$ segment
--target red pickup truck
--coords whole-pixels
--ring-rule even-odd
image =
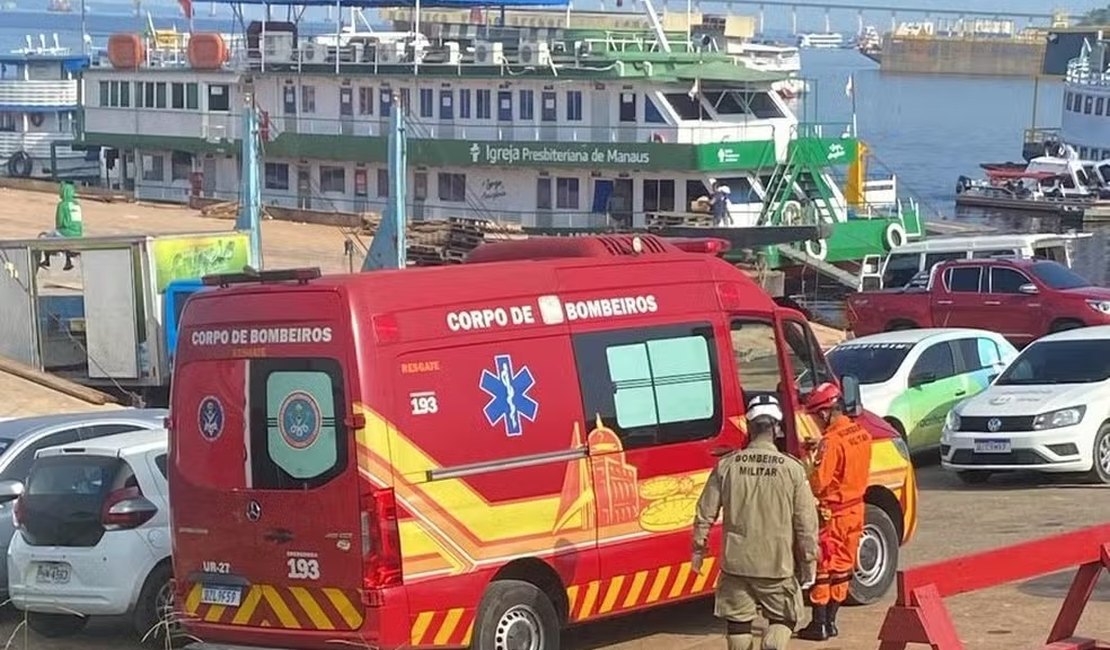
[[[927,278],[919,277],[902,289],[856,293],[848,297],[847,318],[855,336],[862,336],[884,331],[925,327],[972,327],[999,332],[1019,348],[1048,333],[1079,327],[1110,323],[1110,289],[1095,286],[1063,265],[1053,261],[1032,259],[973,259],[946,262],[933,267]]]

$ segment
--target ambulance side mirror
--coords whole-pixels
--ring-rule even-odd
[[[841,389],[846,413],[851,416],[857,416],[861,414],[863,410],[860,393],[860,387],[858,378],[850,375],[846,375],[841,378]]]

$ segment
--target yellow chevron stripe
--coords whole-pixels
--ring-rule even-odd
[[[261,588],[257,586],[252,586],[248,591],[244,599],[232,620],[232,624],[239,625],[244,625],[248,623],[253,615],[261,598]]]
[[[435,637],[433,643],[438,646],[443,645],[447,645],[459,622],[465,609],[459,608],[448,610],[444,623],[440,627],[439,631]]]
[[[667,580],[670,574],[671,566],[664,566],[659,569],[654,582],[649,592],[646,602],[651,603],[656,602],[660,597]]]
[[[682,594],[691,573],[691,562],[686,562],[679,566],[679,571],[667,597],[670,599],[676,598]]]
[[[297,586],[288,588],[290,592],[307,615],[312,623],[317,629],[326,630],[336,630],[334,625],[308,591],[302,587]]]
[[[202,592],[202,585],[198,583],[193,585],[186,599],[185,606],[185,612],[190,615],[194,615],[197,613],[200,603]]]
[[[612,610],[625,580],[625,576],[616,576],[611,580],[603,601],[598,611],[599,615]]]
[[[468,648],[470,647],[471,639],[473,631],[474,621],[472,620],[469,624],[465,634],[462,640],[462,645]]]
[[[204,616],[204,620],[208,622],[218,622],[226,608],[225,606],[217,605],[212,605]]]
[[[698,593],[703,591],[714,566],[715,562],[715,557],[706,557],[703,562],[702,571],[695,580],[692,588],[691,593]]]
[[[295,616],[282,598],[280,594],[274,587],[267,585],[260,586],[264,597],[277,617],[282,626],[291,629],[301,629],[301,626]]]
[[[434,612],[421,612],[417,617],[411,629],[411,641],[412,645],[420,645],[429,626],[434,616]]]
[[[638,604],[639,598],[648,577],[650,571],[640,571],[635,574],[629,591],[623,603],[622,608],[629,608]]]
[[[590,616],[598,595],[600,585],[599,581],[591,581],[588,585],[586,593],[583,600],[582,606],[577,619],[582,620]]]
[[[328,598],[337,611],[344,620],[348,628],[352,630],[358,629],[362,625],[363,617],[359,610],[354,607],[351,602],[341,590],[334,588],[324,588],[322,591]]]
[[[573,619],[579,590],[579,585],[572,585],[567,588],[568,608],[568,617]]]

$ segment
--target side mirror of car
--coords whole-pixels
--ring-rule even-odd
[[[933,373],[922,373],[920,374],[914,375],[909,378],[909,388],[912,388],[932,383],[936,380],[936,375]]]
[[[15,480],[5,480],[0,482],[0,503],[5,503],[13,500],[21,496],[24,492],[25,486],[21,481]]]
[[[852,416],[857,416],[862,413],[863,409],[861,401],[859,378],[851,375],[845,375],[840,379],[842,396],[846,413]]]
[[[1031,283],[1027,283],[1019,286],[1018,291],[1023,294],[1030,295],[1035,295],[1039,293],[1039,291],[1036,285]]]

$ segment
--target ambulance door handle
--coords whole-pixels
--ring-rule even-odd
[[[712,456],[716,457],[720,457],[725,455],[733,451],[733,449],[729,447],[725,446],[718,446],[713,448],[710,452]]]

